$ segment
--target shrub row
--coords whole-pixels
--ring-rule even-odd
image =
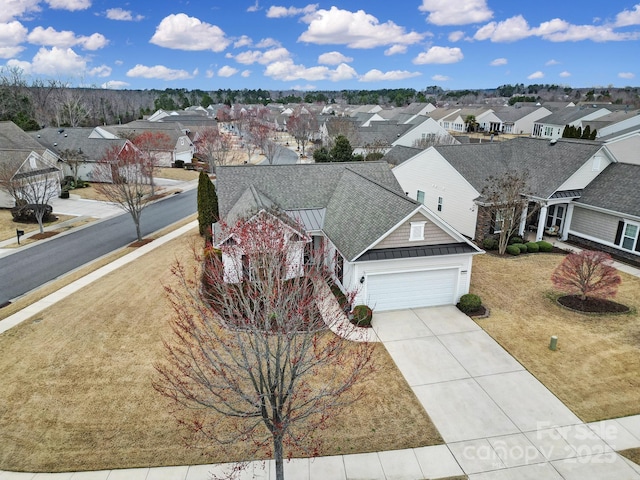
[[[461,311],[468,314],[478,310],[482,305],[481,299],[478,295],[472,294],[466,294],[461,296],[460,300],[457,306]]]
[[[371,308],[366,305],[356,305],[353,310],[351,322],[357,326],[362,327],[370,327],[372,319],[372,312]]]
[[[506,250],[508,254],[514,255],[518,255],[522,253],[533,253],[542,252],[547,253],[553,251],[553,246],[551,243],[544,241],[540,241],[536,242],[529,242],[525,244],[519,243],[512,244],[508,246]]]

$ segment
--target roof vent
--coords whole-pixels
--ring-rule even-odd
[[[557,139],[552,139],[551,141],[550,139],[549,145],[553,146],[554,145],[557,143]]]

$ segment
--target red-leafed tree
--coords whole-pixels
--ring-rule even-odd
[[[339,409],[360,399],[364,390],[355,386],[373,371],[373,345],[365,342],[351,342],[333,333],[330,328],[338,329],[339,308],[326,284],[326,273],[319,260],[303,266],[302,253],[307,239],[297,226],[270,213],[262,212],[251,219],[230,227],[222,226],[221,238],[229,239],[221,245],[222,256],[211,250],[196,260],[201,269],[194,271],[179,264],[174,267],[179,287],[165,287],[176,315],[171,321],[173,336],[165,340],[166,360],[156,366],[158,374],[153,387],[171,401],[188,408],[174,413],[181,423],[190,427],[196,437],[226,445],[239,441],[255,447],[255,453],[274,455],[278,480],[284,479],[283,459],[299,452],[314,455],[319,445],[313,437],[314,432],[327,426],[327,422]],[[232,427],[221,425],[231,420]]]
[[[209,173],[215,173],[216,166],[220,166],[235,163],[238,159],[238,152],[234,147],[232,137],[228,134],[220,132],[218,128],[208,127],[198,132],[195,144],[197,153],[200,158],[208,163],[209,167]]]
[[[131,143],[126,143],[123,147],[117,146],[110,147],[96,165],[94,169],[95,189],[109,200],[131,215],[135,225],[137,240],[141,241],[140,219],[143,210],[152,200],[152,190],[148,173],[153,168],[149,163],[150,159]]]
[[[616,268],[612,266],[611,256],[604,252],[583,250],[579,253],[570,253],[555,270],[552,275],[551,280],[557,289],[572,295],[578,295],[583,302],[587,297],[608,298],[614,297],[622,278],[618,275]]]
[[[173,148],[171,138],[166,134],[162,132],[153,132],[149,131],[133,136],[130,140],[138,149],[140,153],[144,158],[145,172],[143,172],[148,178],[151,189],[151,195],[155,194],[155,173],[160,162],[161,157],[169,155]]]

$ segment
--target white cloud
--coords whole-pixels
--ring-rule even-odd
[[[291,87],[292,90],[299,91],[312,91],[317,89],[318,88],[314,85],[308,84],[306,85],[296,85]]]
[[[111,75],[112,71],[111,67],[110,67],[106,65],[101,65],[101,66],[90,69],[87,73],[91,76],[104,77]]]
[[[631,72],[621,72],[617,74],[619,78],[627,79],[631,79],[635,78],[635,74]]]
[[[134,67],[125,74],[129,77],[138,77],[151,79],[172,80],[181,80],[193,78],[191,74],[185,70],[171,69],[162,65],[156,65],[151,67],[139,64]]]
[[[541,71],[536,71],[528,76],[527,78],[531,80],[535,79],[539,79],[544,78],[544,73]]]
[[[321,54],[318,58],[318,63],[326,65],[338,65],[342,63],[348,63],[353,61],[353,57],[348,57],[337,51],[328,52]]]
[[[390,81],[401,80],[418,76],[422,74],[419,72],[411,72],[404,70],[395,70],[391,71],[383,72],[377,69],[373,69],[362,75],[359,80],[363,82],[386,81]]]
[[[40,74],[52,76],[77,76],[86,72],[86,59],[78,55],[70,48],[65,49],[56,47],[49,49],[42,46],[33,58],[31,62],[17,62],[18,66],[23,69],[26,73]]]
[[[451,32],[448,36],[449,41],[454,43],[459,41],[463,39],[465,35],[463,31],[453,31],[455,32]]]
[[[556,18],[542,23],[536,28],[531,27],[521,14],[499,22],[490,22],[479,29],[473,37],[477,40],[489,40],[493,42],[512,42],[526,38],[536,36],[554,42],[591,40],[595,42],[615,41],[634,40],[640,38],[640,34],[636,32],[615,32],[610,26],[602,25],[573,25],[561,19]]]
[[[157,27],[155,33],[149,42],[167,48],[192,51],[197,51],[210,50],[216,52],[221,52],[231,43],[223,31],[217,26],[203,22],[194,17],[190,17],[182,13],[177,14],[172,14],[164,18]]]
[[[316,44],[342,44],[352,48],[372,48],[386,45],[407,44],[414,44],[422,40],[426,35],[414,32],[406,32],[405,28],[397,25],[391,21],[380,23],[377,18],[361,10],[352,12],[332,6],[330,10],[319,9],[309,20],[308,29],[299,36],[298,41]]]
[[[238,69],[225,65],[219,69],[217,73],[219,77],[222,77],[227,78],[232,76],[238,73]]]
[[[559,76],[563,78],[566,78],[571,76],[571,73],[567,71],[564,71],[560,73]]]
[[[493,18],[493,13],[488,7],[485,0],[465,0],[461,1],[441,0],[422,0],[422,4],[419,8],[420,11],[429,12],[427,19],[429,23],[442,26],[447,25],[460,25],[483,22]]]
[[[91,0],[45,0],[48,5],[53,9],[67,10],[70,11],[84,10],[88,9],[91,5]]]
[[[407,52],[407,46],[405,45],[392,45],[392,46],[385,50],[384,53],[385,56],[390,56],[398,54],[403,54]]]
[[[256,0],[255,3],[247,8],[247,12],[255,12],[261,10],[261,8],[259,5],[259,0]]]
[[[7,22],[23,16],[28,13],[41,11],[39,6],[40,0],[4,0],[0,9],[0,22]]]
[[[119,8],[113,8],[107,9],[105,14],[108,19],[120,21],[139,21],[145,18],[143,15],[134,15],[130,10],[126,10]]]
[[[0,58],[11,58],[16,56],[25,49],[20,45],[27,37],[27,28],[17,21],[13,21],[8,23],[0,23]]]
[[[464,56],[460,48],[455,47],[453,48],[449,47],[433,46],[426,52],[421,52],[417,57],[413,59],[413,64],[445,64],[456,63],[462,60]]]
[[[281,18],[302,15],[309,15],[314,13],[318,9],[318,4],[310,4],[302,8],[291,7],[287,8],[282,6],[271,6],[267,11],[266,16],[269,18]]]
[[[21,70],[26,74],[28,75],[32,73],[32,66],[30,62],[26,61],[20,61],[16,59],[11,59],[7,61],[6,66],[10,68],[17,68]]]
[[[114,63],[117,65],[122,65],[125,63],[121,60],[116,60]]]
[[[207,69],[206,72],[206,78],[212,78],[216,75],[215,74],[214,70],[210,69]]]
[[[450,80],[450,77],[443,75],[436,74],[431,77],[432,80],[442,82]]]
[[[51,27],[45,28],[38,26],[31,31],[27,38],[30,44],[45,46],[53,46],[63,48],[72,47],[78,45],[87,50],[97,50],[106,46],[109,42],[101,33],[95,33],[90,36],[77,36],[71,31],[58,31]]]
[[[558,65],[561,63],[553,58],[545,63],[545,66],[551,66]]]
[[[490,66],[499,66],[506,65],[508,62],[509,61],[505,58],[497,58],[490,62]]]
[[[249,70],[244,70],[241,72],[241,76],[244,78],[248,78],[251,74],[251,71]]]
[[[119,89],[123,89],[131,85],[127,82],[114,80],[111,80],[106,82],[101,85],[101,88],[108,89],[112,89],[116,90]]]
[[[290,52],[285,48],[281,47],[263,52],[258,50],[253,50],[242,52],[235,56],[229,55],[229,58],[234,58],[239,63],[246,65],[257,63],[265,65],[277,61],[285,60],[290,58]]]
[[[633,8],[633,10],[624,10],[617,15],[615,25],[619,27],[629,26],[636,25],[640,25],[640,4],[636,4]]]
[[[268,37],[263,39],[259,41],[256,45],[257,48],[263,48],[280,47],[281,43],[278,41],[272,38]]]
[[[310,81],[327,80],[337,81],[350,79],[356,77],[357,73],[353,68],[346,64],[341,64],[332,70],[326,66],[319,66],[307,68],[303,65],[296,64],[290,59],[277,61],[268,65],[264,72],[265,76],[284,81],[292,81],[300,79]]]
[[[235,41],[233,45],[235,49],[236,48],[239,48],[248,46],[252,45],[253,42],[251,38],[246,35],[242,35],[239,39]]]

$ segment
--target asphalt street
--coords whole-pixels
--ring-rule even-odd
[[[135,241],[136,237],[134,224],[129,213],[119,215],[59,237],[55,237],[45,242],[39,242],[33,246],[7,256],[0,258],[0,305],[12,300],[72,270]],[[150,205],[143,212],[141,218],[141,230],[143,237],[197,212],[196,190],[192,189],[172,196]]]

